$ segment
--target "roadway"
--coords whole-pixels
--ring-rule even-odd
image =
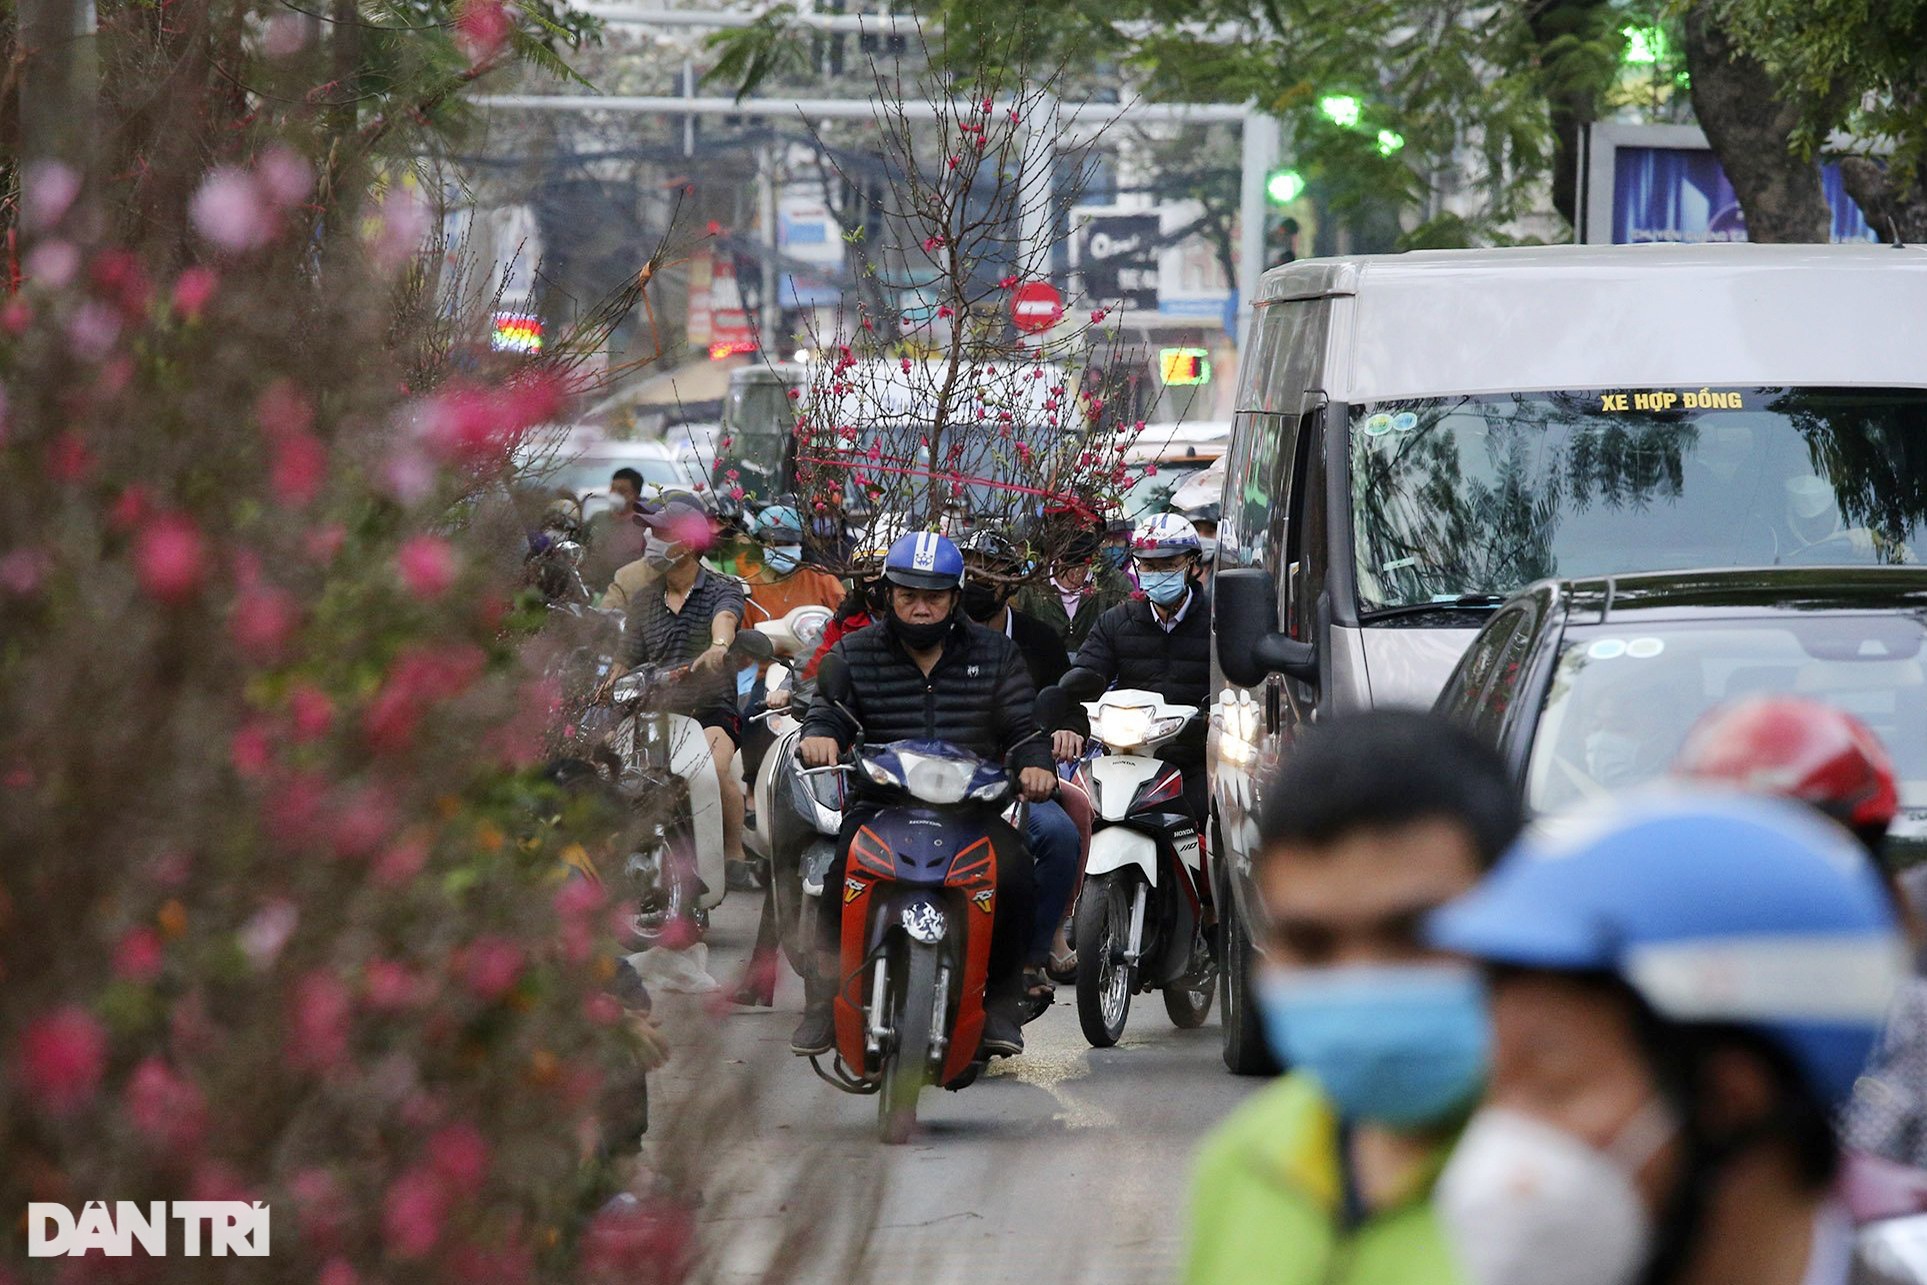
[[[1187,1175],[1196,1140],[1261,1082],[1229,1076],[1220,1062],[1216,1013],[1197,1031],[1174,1029],[1157,994],[1136,997],[1124,1040],[1112,1050],[1092,1050],[1079,1029],[1071,987],[1060,988],[1057,1005],[1025,1028],[1026,1054],[994,1063],[988,1076],[962,1092],[924,1091],[918,1135],[904,1148],[884,1148],[875,1141],[875,1098],[844,1095],[821,1081],[786,1046],[801,1007],[801,983],[786,974],[774,1009],[739,1009],[699,996],[658,994],[658,1012],[681,1052],[651,1083],[655,1118],[645,1160],[668,1174],[701,1159],[705,1240],[719,1252],[716,1280],[767,1280],[762,1267],[799,1228],[821,1224],[835,1243],[783,1279],[846,1282],[1160,1282],[1174,1279],[1181,1259]],[[752,938],[761,894],[734,894],[713,916],[710,968],[718,979],[733,980]]]

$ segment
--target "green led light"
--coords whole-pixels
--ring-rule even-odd
[[[1405,140],[1401,134],[1389,129],[1384,129],[1377,132],[1377,149],[1381,156],[1389,157],[1401,150],[1405,144]]]
[[[1281,169],[1273,171],[1268,177],[1266,184],[1266,194],[1271,203],[1279,205],[1287,204],[1299,197],[1305,190],[1306,182],[1302,175],[1291,169]]]
[[[1621,60],[1628,64],[1649,66],[1661,62],[1669,52],[1664,32],[1659,26],[1629,25],[1621,30],[1627,42]]]
[[[1363,106],[1357,97],[1349,95],[1331,95],[1320,98],[1319,105],[1321,112],[1337,125],[1347,128],[1355,127],[1361,118]]]

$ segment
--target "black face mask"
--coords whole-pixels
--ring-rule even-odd
[[[1006,592],[998,586],[979,581],[967,582],[962,591],[962,608],[971,619],[980,623],[986,623],[999,612],[1006,600]]]
[[[914,624],[905,621],[893,611],[890,616],[891,628],[907,648],[914,651],[923,651],[939,646],[953,627],[955,616],[948,616],[940,620],[926,623]]]

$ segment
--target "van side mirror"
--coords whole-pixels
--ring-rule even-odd
[[[1221,669],[1232,682],[1244,688],[1259,685],[1270,673],[1282,673],[1302,681],[1313,682],[1319,677],[1315,645],[1292,639],[1277,629],[1276,588],[1269,571],[1263,568],[1237,568],[1218,571],[1214,581],[1215,616],[1214,629]]]

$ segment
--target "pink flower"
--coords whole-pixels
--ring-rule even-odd
[[[901,359],[900,366],[901,371],[905,374],[909,374],[912,368],[912,362],[908,357]]]
[[[377,212],[379,219],[369,247],[379,266],[391,269],[398,267],[421,249],[430,227],[430,214],[425,197],[415,188],[393,188],[379,206]]]
[[[23,296],[17,295],[0,306],[0,328],[15,337],[22,335],[31,324],[33,317],[33,309],[31,303]]]
[[[274,442],[270,479],[270,486],[279,500],[296,507],[303,507],[312,502],[319,492],[326,473],[326,453],[319,440],[309,433],[283,435]]]
[[[83,480],[92,472],[95,465],[94,454],[76,430],[67,430],[56,436],[47,447],[47,471],[52,480],[62,483],[75,483]]]
[[[949,305],[940,305],[936,314],[938,318],[948,318],[954,316],[954,311]]]
[[[312,428],[315,416],[313,405],[301,390],[287,379],[277,379],[264,390],[256,401],[255,410],[256,421],[270,437],[304,433]]]
[[[106,1031],[95,1018],[80,1006],[69,1006],[32,1021],[22,1034],[17,1072],[24,1093],[42,1109],[55,1116],[68,1115],[91,1100],[98,1089],[105,1065],[107,1046]]]
[[[992,99],[987,97],[983,99],[979,105],[980,112],[987,114],[993,110],[994,105]]]
[[[352,998],[345,984],[332,974],[317,970],[307,974],[297,983],[293,998],[291,1027],[285,1050],[290,1061],[296,1068],[324,1072],[338,1068],[347,1061]]]
[[[160,973],[163,960],[163,943],[158,933],[152,928],[141,926],[132,929],[122,937],[115,950],[114,961],[114,974],[123,979],[143,984],[154,980]]]
[[[333,721],[334,711],[333,703],[325,693],[310,683],[302,682],[291,687],[288,694],[288,705],[296,742],[311,743],[326,735]]]
[[[308,530],[303,540],[303,548],[306,555],[312,561],[323,564],[331,562],[345,543],[346,535],[345,527],[338,523],[330,523]]]
[[[456,42],[473,65],[486,62],[499,51],[511,33],[513,22],[502,0],[463,0],[456,17]]]
[[[1092,324],[1101,324],[1105,319],[1107,315],[1107,310],[1102,308],[1094,309],[1090,314],[1090,320]]]
[[[393,804],[381,786],[369,785],[353,792],[336,808],[331,827],[331,842],[336,855],[343,858],[364,858],[370,856],[386,842],[396,823]]]
[[[485,1179],[489,1168],[489,1148],[481,1133],[471,1124],[460,1122],[440,1128],[427,1142],[426,1154],[429,1167],[457,1194],[474,1189]]]
[[[611,1206],[597,1214],[582,1236],[580,1260],[583,1276],[593,1282],[635,1280],[675,1281],[684,1278],[694,1264],[695,1224],[688,1208],[657,1198],[645,1203]]]
[[[224,166],[210,170],[190,203],[190,218],[199,234],[223,250],[237,253],[256,249],[268,243],[274,235],[274,220],[252,176],[237,168]]]
[[[418,837],[410,837],[392,845],[375,864],[373,875],[377,883],[390,888],[408,884],[425,866],[432,851],[428,842]]]
[[[313,169],[306,160],[285,146],[273,146],[261,155],[255,167],[258,186],[271,200],[284,207],[303,201],[311,192],[314,180]]]
[[[584,1017],[592,1024],[602,1026],[613,1026],[621,1020],[623,1013],[622,1005],[612,996],[605,992],[595,991],[586,996],[584,1002]]]
[[[378,959],[369,962],[364,969],[363,980],[364,995],[369,1006],[379,1011],[399,1011],[413,1006],[419,1000],[421,988],[419,981],[407,967],[399,962]]]
[[[443,538],[427,535],[417,535],[404,542],[396,555],[396,565],[403,581],[409,591],[422,598],[437,598],[452,587],[460,571],[453,548]]]
[[[272,760],[272,745],[267,727],[259,722],[251,721],[236,729],[230,739],[229,753],[230,761],[236,773],[244,779],[259,779],[265,775]]]
[[[790,400],[799,400],[801,395],[801,390],[796,388],[792,388],[788,390],[787,395]]]
[[[258,663],[272,663],[280,658],[289,639],[297,627],[299,614],[293,595],[285,590],[270,587],[246,590],[237,597],[229,621],[230,633],[243,654]]]
[[[932,235],[923,242],[923,248],[925,252],[931,252],[942,247],[947,243],[942,235]],[[951,162],[954,168],[955,162],[955,157]]]
[[[64,289],[73,279],[80,267],[81,257],[79,249],[73,243],[63,240],[54,239],[42,241],[28,253],[22,266],[25,277],[52,290]]]
[[[198,1087],[173,1071],[160,1056],[149,1056],[134,1068],[124,1091],[124,1109],[135,1130],[150,1143],[171,1150],[184,1150],[198,1142],[206,1127],[206,1102]]]
[[[449,1210],[450,1200],[443,1185],[426,1166],[417,1165],[400,1175],[389,1188],[383,1200],[383,1233],[389,1252],[400,1259],[416,1259],[426,1256],[440,1240]]]
[[[30,164],[22,176],[23,220],[27,228],[37,233],[55,226],[66,213],[80,192],[81,178],[75,170],[57,161],[43,160]]]
[[[184,514],[170,513],[157,516],[146,525],[137,537],[134,550],[134,561],[137,578],[143,591],[163,604],[177,605],[191,599],[200,589],[206,570],[206,543],[197,526]]]
[[[218,290],[219,277],[212,269],[202,266],[192,266],[182,271],[175,282],[172,294],[173,310],[190,321],[199,319]]]
[[[1144,476],[1149,477],[1156,476],[1159,470],[1155,464],[1147,464],[1144,470]]]
[[[519,946],[503,938],[486,936],[477,939],[466,949],[464,960],[464,980],[472,994],[485,1002],[493,1002],[503,997],[517,984],[523,967],[523,955]]]
[[[395,450],[383,464],[381,472],[382,483],[389,494],[404,504],[413,504],[427,497],[434,487],[437,474],[433,461],[419,449],[411,445],[403,445]]]
[[[51,566],[51,560],[43,551],[35,549],[17,549],[0,556],[0,589],[19,597],[27,597],[37,592]]]
[[[999,279],[997,283],[998,288],[1008,290],[1014,288],[1018,283],[1018,275],[1012,274]]]
[[[279,957],[298,925],[300,916],[298,907],[290,900],[280,899],[270,902],[257,911],[238,932],[237,939],[242,954],[257,968],[266,968]]]

